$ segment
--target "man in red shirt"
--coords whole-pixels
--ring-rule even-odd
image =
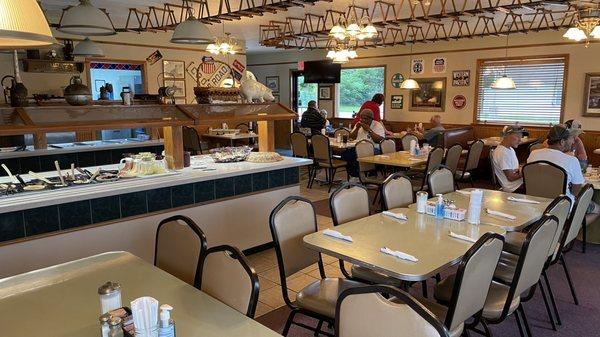
[[[380,93],[376,93],[370,101],[366,101],[360,108],[358,112],[353,121],[353,125],[359,122],[361,118],[361,112],[366,109],[372,110],[373,114],[374,120],[381,122],[381,118],[380,107],[384,101],[384,95]]]

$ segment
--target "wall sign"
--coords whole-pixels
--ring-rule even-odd
[[[392,87],[396,88],[400,88],[401,85],[404,80],[404,78],[402,74],[401,73],[397,73],[392,76],[391,81]]]
[[[470,70],[459,70],[457,71],[453,71],[452,82],[452,86],[469,86],[470,84]]]
[[[458,110],[462,110],[467,105],[467,101],[465,96],[461,95],[455,95],[452,100],[453,107]]]
[[[433,63],[433,73],[445,73],[446,71],[447,62],[446,58],[442,57],[437,57],[439,58],[434,58]]]
[[[163,58],[163,57],[162,53],[158,50],[157,50],[145,59],[151,65],[153,65],[157,62]]]
[[[424,69],[424,60],[422,59],[412,59],[411,61],[412,67],[411,65],[411,70],[412,74],[419,74],[423,73]]]
[[[403,109],[403,95],[391,95],[391,109]]]

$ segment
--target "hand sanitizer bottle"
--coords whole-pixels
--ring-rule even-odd
[[[443,219],[445,215],[445,210],[443,196],[442,194],[437,194],[437,199],[435,211],[435,218],[438,219]]]
[[[174,321],[170,317],[170,312],[174,308],[167,304],[160,305],[160,324],[158,334],[159,337],[175,337],[175,325]]]

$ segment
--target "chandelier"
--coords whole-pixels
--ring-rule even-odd
[[[345,23],[340,19],[337,24],[332,27],[329,33],[329,36],[334,39],[341,41],[345,41],[362,40],[372,39],[378,35],[377,29],[372,25],[371,20],[368,16],[366,16],[359,19],[355,17],[349,24]]]
[[[219,55],[219,54],[223,55],[236,54],[239,48],[236,41],[230,37],[231,33],[225,33],[226,37],[221,40],[217,38],[215,42],[210,44],[206,47],[206,51],[212,54]]]
[[[600,10],[596,9],[586,9],[578,12],[579,17],[574,26],[570,27],[567,31],[563,36],[564,37],[571,40],[578,41],[586,40],[586,48],[589,43],[589,38],[600,39]]]
[[[332,60],[332,62],[338,64],[342,64],[347,62],[351,59],[357,58],[357,54],[355,50],[342,46],[339,47],[333,50],[329,50],[326,57]]]

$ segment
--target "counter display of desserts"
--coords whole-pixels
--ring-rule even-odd
[[[248,146],[241,146],[239,147],[226,147],[211,149],[210,154],[215,163],[222,163],[237,162],[244,161],[252,151],[252,148]]]

